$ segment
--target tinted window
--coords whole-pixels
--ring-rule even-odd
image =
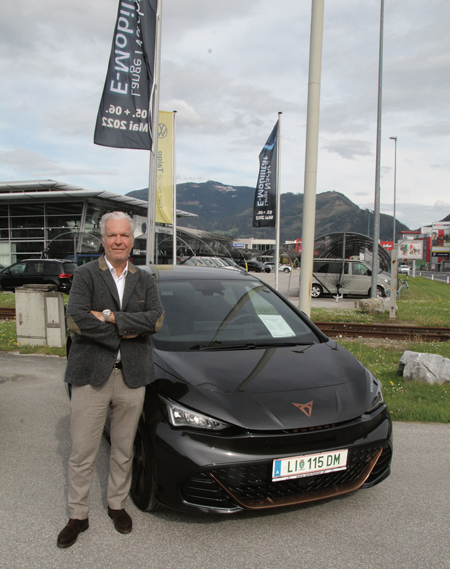
[[[313,267],[313,272],[322,273],[322,274],[328,272],[328,262],[314,262]]]
[[[334,261],[330,262],[331,261],[324,261],[320,262],[314,262],[314,267],[313,272],[319,273],[342,274],[343,270],[343,265],[342,261],[337,261],[339,262]],[[349,270],[349,263],[345,261],[344,266],[344,274],[348,274]]]
[[[44,274],[47,275],[57,275],[59,272],[58,268],[58,264],[55,262],[46,262],[44,265]]]
[[[153,337],[156,348],[166,350],[188,350],[194,346],[228,345],[249,343],[271,345],[288,342],[309,344],[318,342],[318,338],[305,323],[290,307],[265,285],[257,281],[213,280],[193,280],[185,281],[160,282],[161,299],[165,310],[164,327]]]
[[[37,261],[30,261],[26,263],[26,267],[25,272],[27,274],[43,274],[44,266],[43,268],[44,263]]]
[[[14,265],[13,265],[7,269],[9,273],[14,274],[22,274],[24,273],[26,268],[26,264],[24,263],[18,263]]]

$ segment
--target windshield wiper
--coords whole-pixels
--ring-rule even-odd
[[[211,345],[195,345],[190,348],[189,351],[210,351],[217,350],[215,351],[223,350],[221,351],[230,350],[238,350],[257,349],[255,348],[263,349],[281,347],[285,347],[308,346],[313,344],[309,342],[305,343],[297,342],[281,342],[261,343],[249,342],[241,344],[224,344],[217,342]]]

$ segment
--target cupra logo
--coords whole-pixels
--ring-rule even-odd
[[[309,401],[311,402],[305,404],[291,403],[295,406],[309,417],[311,417],[313,404],[313,401]]]

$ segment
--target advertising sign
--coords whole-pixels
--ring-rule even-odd
[[[173,174],[173,112],[167,112],[159,111],[158,141],[157,166],[156,201],[156,215],[155,219],[157,223],[173,224],[173,193],[174,189]]]
[[[253,216],[253,227],[275,227],[276,225],[277,160],[278,120],[273,130],[259,156],[260,167],[254,201]]]
[[[398,244],[398,257],[406,259],[423,259],[423,240],[408,240],[406,241],[400,241]]]
[[[393,248],[393,241],[380,241],[381,246],[386,250],[390,252]]]
[[[149,107],[154,77],[154,70],[157,0],[136,0],[132,1],[120,0],[105,84],[95,126],[94,139],[95,144],[112,147],[150,150],[152,143],[151,133],[148,128],[151,124]]]

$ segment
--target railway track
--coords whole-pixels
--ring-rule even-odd
[[[15,308],[0,308],[0,320],[8,320],[15,319]]]
[[[324,333],[330,337],[340,336],[346,337],[380,338],[395,339],[418,340],[433,341],[446,341],[450,340],[450,328],[419,327],[415,326],[400,325],[347,323],[335,322],[315,322],[315,325]]]
[[[350,323],[332,322],[315,322],[316,326],[329,337],[351,337],[378,338],[397,339],[435,341],[446,341],[450,340],[450,328],[445,328],[423,327],[399,325]],[[15,319],[15,308],[0,308],[0,320]]]

